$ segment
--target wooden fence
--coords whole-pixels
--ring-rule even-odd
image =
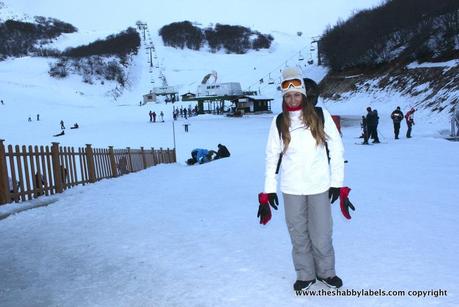
[[[90,144],[80,148],[66,147],[59,146],[59,143],[52,143],[52,146],[15,146],[9,145],[5,149],[4,140],[0,140],[0,204],[24,201],[44,195],[51,195],[57,193],[61,193],[65,190],[81,184],[93,183],[101,179],[117,177],[132,172],[136,172],[161,163],[176,163],[176,154],[174,149],[146,149],[142,147],[138,149],[114,149],[111,145],[107,148],[92,148]]]

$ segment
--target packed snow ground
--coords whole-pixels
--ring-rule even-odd
[[[368,146],[354,145],[360,132],[357,126],[343,127],[343,134],[346,151],[346,184],[353,189],[350,196],[357,209],[349,222],[342,217],[337,204],[333,204],[334,232],[337,271],[344,281],[344,289],[401,290],[447,290],[447,297],[302,297],[295,297],[291,289],[295,276],[290,253],[291,247],[284,219],[283,204],[266,227],[260,226],[256,217],[258,193],[263,186],[264,148],[271,117],[263,116],[232,119],[216,116],[194,118],[189,134],[180,133],[179,142],[212,148],[219,142],[227,145],[232,154],[230,158],[192,167],[186,166],[182,160],[173,165],[160,165],[141,172],[67,191],[61,195],[49,197],[54,203],[49,206],[26,211],[1,220],[0,279],[0,305],[7,306],[300,306],[423,306],[428,305],[457,306],[457,253],[459,246],[453,235],[459,231],[457,220],[458,144],[430,136],[415,126],[412,139],[391,140],[389,124],[383,124],[381,131],[387,143]],[[326,289],[317,283],[311,289]],[[46,197],[35,201],[46,201]]]

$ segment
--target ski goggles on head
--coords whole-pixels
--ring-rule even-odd
[[[293,87],[294,88],[301,88],[302,86],[302,81],[299,79],[292,79],[290,80],[286,80],[281,83],[281,88],[284,90],[288,90],[288,89]]]

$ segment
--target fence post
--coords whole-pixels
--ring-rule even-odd
[[[144,151],[144,147],[142,145],[141,150],[141,152],[143,164],[144,169],[146,169],[147,168],[147,164],[145,155]]]
[[[94,159],[94,155],[93,150],[91,146],[91,144],[86,144],[86,149],[85,149],[87,157],[88,170],[89,176],[89,182],[92,183],[96,182],[95,166]]]
[[[132,165],[132,161],[130,147],[127,147],[128,154],[129,160],[130,172],[133,172],[134,170]]]
[[[113,146],[109,146],[109,154],[111,169],[112,173],[112,177],[117,177],[117,173],[116,162],[114,154]]]
[[[176,148],[174,148],[173,151],[173,161],[171,162],[176,163],[177,161],[176,152]]]
[[[52,162],[53,167],[54,181],[56,193],[62,193],[63,191],[63,187],[61,173],[61,167],[59,159],[59,143],[57,142],[52,142],[51,150]]]
[[[3,145],[4,140],[0,138],[0,204],[4,204],[8,202],[9,198],[8,178],[7,173],[6,159],[5,150],[4,143]]]
[[[153,166],[156,166],[157,165],[157,161],[155,149],[153,147],[151,148],[153,159]]]

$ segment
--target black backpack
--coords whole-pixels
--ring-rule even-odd
[[[282,137],[280,128],[282,119],[283,119],[283,113],[280,113],[276,118],[276,124],[278,132],[280,138]],[[314,107],[316,113],[319,117],[321,120],[323,126],[325,121],[323,111],[321,107]],[[281,151],[279,158],[276,169],[276,174],[278,174],[282,160],[283,154]],[[325,141],[325,145],[328,161],[330,161],[328,146],[326,142]]]

